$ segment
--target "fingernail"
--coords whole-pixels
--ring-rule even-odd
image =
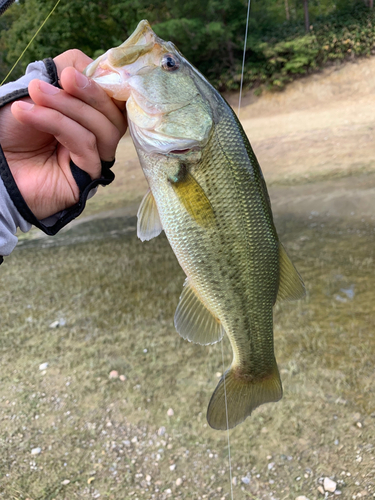
[[[25,110],[29,110],[33,108],[34,106],[34,104],[29,102],[21,101],[17,101],[17,105],[22,109]]]
[[[76,82],[77,86],[80,88],[85,88],[89,83],[89,81],[87,77],[81,73],[76,70],[75,74]]]
[[[41,91],[42,92],[49,95],[54,95],[60,92],[60,89],[49,84],[48,83],[41,80],[39,83],[39,88]]]

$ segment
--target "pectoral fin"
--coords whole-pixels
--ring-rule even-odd
[[[220,322],[215,318],[198,297],[194,289],[190,284],[188,278],[185,282],[178,306],[176,310],[174,321],[177,332],[186,340],[203,345],[207,345],[215,343],[221,340],[224,334],[224,330]]]
[[[149,189],[143,199],[140,205],[137,215],[138,219],[137,224],[137,236],[143,241],[148,241],[157,236],[162,232],[163,228],[160,219],[158,211],[155,200],[150,189]]]
[[[191,216],[200,226],[207,227],[211,224],[214,219],[214,214],[213,209],[209,200],[202,188],[190,173],[186,173],[181,180],[174,181],[170,180],[171,183],[174,190],[180,199],[185,208]]]
[[[305,286],[301,277],[286,253],[284,248],[280,242],[279,245],[279,253],[280,271],[279,286],[277,300],[296,300],[304,297],[306,293]]]

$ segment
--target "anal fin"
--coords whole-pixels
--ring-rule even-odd
[[[279,259],[280,267],[279,286],[277,300],[297,300],[304,297],[306,293],[306,289],[301,277],[288,256],[282,244],[279,242]]]
[[[187,278],[175,314],[174,321],[177,332],[185,339],[198,344],[205,345],[213,344],[221,340],[224,334],[224,330],[221,324],[204,305],[197,295],[194,289]]]
[[[162,232],[163,228],[160,219],[158,211],[155,200],[150,189],[149,189],[145,195],[140,205],[137,215],[138,220],[137,223],[137,236],[143,241],[148,241],[157,236]]]

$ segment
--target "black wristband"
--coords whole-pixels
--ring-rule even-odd
[[[114,180],[115,176],[110,169],[113,165],[115,161],[108,162],[102,161],[102,170],[100,178],[92,180],[89,175],[78,167],[71,161],[72,174],[76,181],[80,191],[79,199],[77,203],[71,207],[64,210],[61,216],[53,226],[47,226],[41,221],[37,219],[28,206],[20,192],[16,183],[10,170],[2,149],[0,145],[0,175],[9,195],[20,214],[25,220],[42,230],[46,235],[54,235],[61,229],[78,216],[84,210],[89,192],[99,185],[108,185]]]

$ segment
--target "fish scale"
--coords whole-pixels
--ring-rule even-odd
[[[245,143],[234,117],[225,113],[228,109],[223,102],[222,117],[205,149],[201,162],[191,172],[205,193],[209,193],[215,216],[215,226],[207,231],[198,226],[186,212],[162,171],[161,176],[155,167],[147,167],[146,176],[155,198],[166,234],[180,264],[200,295],[204,297],[209,308],[222,323],[230,339],[238,362],[250,365],[260,373],[269,371],[269,355],[273,356],[272,327],[272,307],[277,293],[278,259],[278,241],[273,225],[267,221],[268,211],[265,203],[258,203],[262,198],[259,166],[249,161]],[[153,163],[153,158],[142,154],[142,165]],[[181,241],[181,232],[190,237]],[[268,292],[273,288],[273,296]],[[266,361],[266,366],[262,366],[262,361]],[[256,315],[251,311],[256,308]]]
[[[139,209],[137,233],[142,240],[148,240],[158,235],[163,229],[180,264],[187,276],[175,315],[175,328],[184,339],[204,345],[220,341],[225,333],[229,338],[233,352],[232,364],[223,375],[210,400],[206,418],[214,429],[225,429],[240,424],[258,405],[281,399],[282,388],[273,348],[273,306],[277,298],[293,300],[304,295],[304,284],[280,243],[274,226],[268,193],[258,162],[238,119],[224,99],[182,55],[171,42],[165,42],[155,35],[147,21],[141,21],[133,35],[119,47],[110,50],[91,64],[85,71],[113,97],[128,100],[127,108],[129,127],[142,167],[150,188]]]

